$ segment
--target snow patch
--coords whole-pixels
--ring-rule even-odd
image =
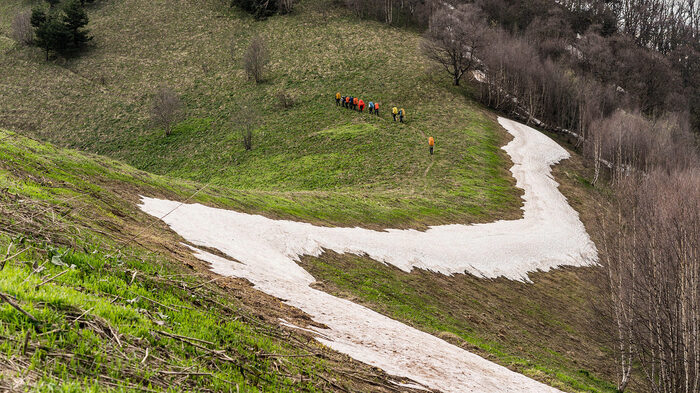
[[[380,368],[393,375],[411,379],[424,386],[447,392],[554,392],[558,391],[430,335],[393,320],[364,307],[311,288],[314,278],[296,263],[302,255],[319,256],[325,248],[340,253],[365,254],[378,261],[394,265],[407,272],[416,267],[446,274],[467,272],[486,277],[504,277],[526,281],[528,272],[539,270],[545,271],[561,265],[581,266],[597,261],[597,253],[576,212],[568,204],[551,175],[551,165],[569,157],[568,152],[545,135],[525,125],[500,117],[499,122],[514,138],[503,149],[510,155],[514,165],[511,170],[519,188],[524,190],[523,219],[472,225],[447,225],[430,227],[427,231],[389,229],[383,232],[359,228],[331,228],[208,207],[200,204],[182,204],[178,202],[142,197],[142,210],[163,220],[176,232],[193,244],[217,249],[239,263],[193,247],[195,257],[210,263],[213,272],[223,275],[246,278],[258,289],[302,310],[330,329],[312,329],[320,334],[318,341],[358,360]]]

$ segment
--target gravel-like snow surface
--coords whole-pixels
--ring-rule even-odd
[[[341,253],[367,254],[372,258],[408,271],[415,267],[447,274],[468,272],[476,275],[526,280],[528,272],[564,265],[582,266],[597,260],[596,250],[575,211],[568,204],[551,175],[550,166],[570,156],[566,150],[538,131],[509,119],[499,118],[499,123],[515,138],[503,148],[510,155],[514,165],[511,170],[519,188],[524,190],[524,218],[517,220],[471,225],[447,225],[431,227],[426,231],[388,229],[382,232],[358,228],[330,228],[197,205],[143,197],[142,211],[161,218],[176,232],[193,244],[215,248],[232,258],[226,259],[193,247],[195,256],[212,264],[212,270],[218,274],[246,278],[260,290],[306,312],[329,329],[319,330],[319,341],[356,359],[380,368],[393,375],[409,378],[427,387],[447,392],[559,392],[554,389],[514,372],[437,338],[379,314],[364,307],[311,288],[314,278],[294,262],[302,255],[320,255],[325,248]]]

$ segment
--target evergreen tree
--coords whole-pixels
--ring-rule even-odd
[[[35,31],[36,37],[36,44],[41,47],[46,51],[46,59],[49,60],[49,52],[53,51],[61,53],[65,53],[69,47],[71,41],[72,35],[70,31],[59,17],[53,13],[45,16],[44,22],[37,26]]]
[[[70,0],[63,6],[63,21],[66,27],[71,33],[73,47],[80,49],[92,38],[88,36],[88,32],[85,28],[89,21],[88,16],[80,0]]]
[[[49,4],[50,8],[52,8],[59,4],[61,0],[44,0]]]
[[[69,0],[60,10],[49,7],[48,14],[43,8],[35,8],[32,13],[30,21],[35,30],[36,39],[35,40],[36,45],[42,48],[46,51],[47,61],[51,51],[64,54],[70,51],[82,48],[91,38],[85,28],[88,23],[88,16],[82,5],[80,0]]]
[[[31,25],[35,28],[38,28],[45,23],[47,18],[46,14],[44,10],[40,8],[33,8],[30,20]]]

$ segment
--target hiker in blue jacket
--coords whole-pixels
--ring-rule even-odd
[[[368,105],[369,113],[372,114],[373,114],[374,110],[374,104],[371,100]]]

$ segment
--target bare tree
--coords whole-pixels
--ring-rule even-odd
[[[240,130],[243,145],[246,151],[252,150],[253,137],[253,133],[256,128],[258,128],[259,122],[259,115],[254,109],[247,107],[243,107],[233,121],[233,122]]]
[[[172,124],[179,120],[182,115],[182,103],[176,92],[172,89],[166,86],[160,86],[153,98],[152,111],[152,121],[158,126],[163,127],[166,135],[170,135]]]
[[[485,44],[485,35],[487,31],[487,27],[477,8],[472,4],[464,4],[453,10],[444,8],[435,13],[433,27],[426,34],[421,46],[423,51],[427,57],[443,66],[448,73],[452,76],[454,85],[459,85],[460,81],[464,74],[473,70],[478,63],[478,56]]]
[[[656,170],[643,176],[629,175],[617,187],[617,209],[621,218],[620,223],[608,227],[606,237],[615,241],[604,242],[602,249],[603,263],[613,272],[610,276],[614,312],[623,354],[634,354],[623,359],[623,376],[629,377],[629,363],[633,361],[638,364],[652,392],[697,392],[700,386],[700,169],[695,167],[682,170]]]
[[[259,35],[252,38],[243,58],[245,71],[251,79],[255,80],[256,83],[260,83],[263,79],[265,69],[269,61],[269,54],[264,39]]]
[[[34,36],[34,32],[33,28],[31,24],[31,11],[24,11],[24,12],[17,13],[13,19],[11,27],[11,38],[19,44],[24,45],[30,45],[33,41]]]

